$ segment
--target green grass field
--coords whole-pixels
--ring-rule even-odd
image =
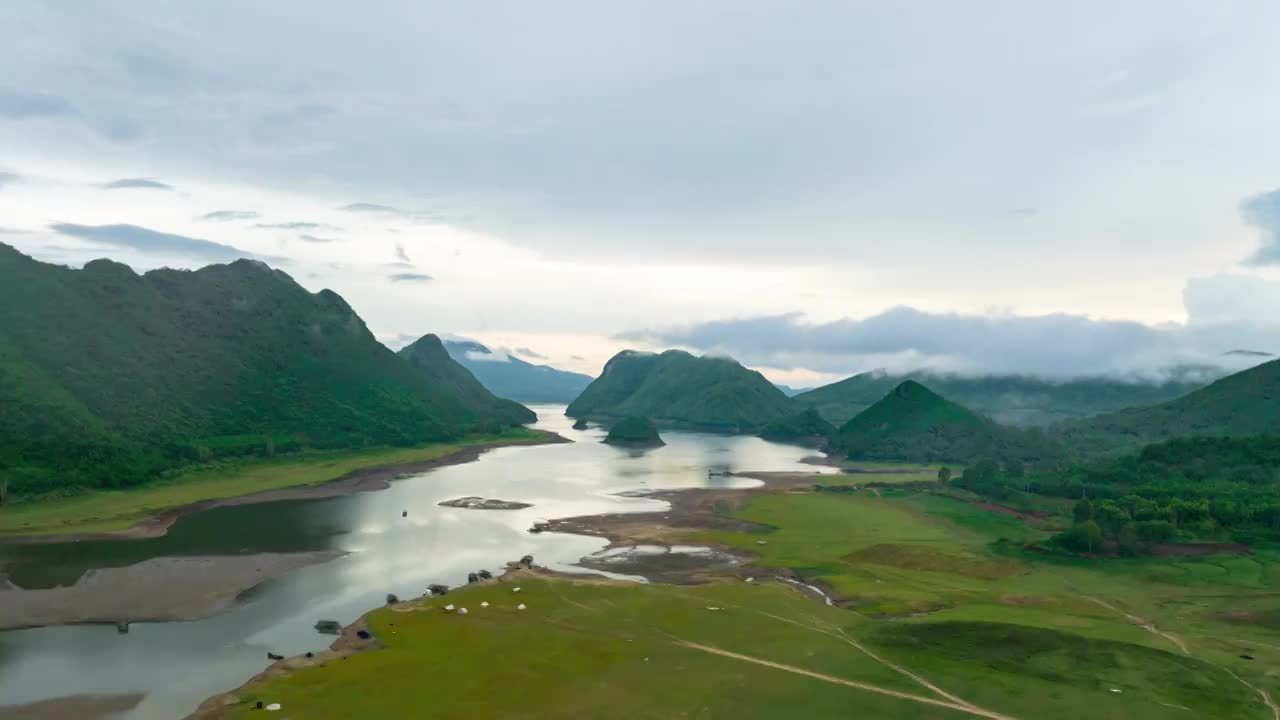
[[[893,489],[880,494],[788,493],[760,495],[735,515],[773,529],[762,533],[694,532],[688,540],[727,546],[755,556],[756,582],[732,579],[691,587],[518,578],[371,613],[368,622],[385,647],[252,686],[240,700],[278,702],[298,717],[406,717],[429,710],[432,717],[555,718],[613,716],[628,718],[718,717],[1031,718],[1275,718],[1259,690],[1280,694],[1273,672],[1280,664],[1280,551],[1263,550],[1252,556],[1187,559],[1069,560],[1038,555],[1021,547],[1042,531],[955,498]],[[840,602],[831,607],[773,578],[774,571],[825,586]],[[446,601],[471,609],[465,617],[441,612]],[[231,714],[252,716],[241,704]]]
[[[476,436],[463,441],[402,448],[376,448],[352,451],[317,452],[267,459],[256,459],[189,469],[167,479],[133,489],[114,491],[89,491],[69,497],[25,502],[0,507],[0,539],[6,534],[41,534],[103,532],[125,529],[149,516],[168,509],[206,500],[232,497],[271,489],[325,483],[357,470],[375,467],[428,461],[446,456],[472,446],[491,443],[520,444],[536,442],[543,436],[525,428],[493,436]]]

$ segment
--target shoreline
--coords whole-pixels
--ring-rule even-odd
[[[727,501],[740,508],[757,496],[811,486],[816,474],[800,472],[734,472],[734,476],[760,480],[764,485],[750,488],[685,488],[636,493],[670,503],[670,509],[659,511],[587,515],[562,518],[538,524],[544,531],[600,537],[610,541],[606,549],[639,545],[680,546],[680,534],[693,530],[726,529],[753,532],[766,532],[770,527],[731,518],[721,512]],[[371,608],[345,628],[327,650],[309,656],[290,656],[276,661],[238,686],[205,699],[184,720],[216,720],[244,701],[242,696],[261,682],[381,647],[376,637],[361,640],[356,632],[367,628],[367,616],[384,608]],[[787,569],[765,569],[752,566],[753,557],[741,555],[739,550],[707,544],[714,551],[682,567],[647,567],[643,558],[626,572],[645,575],[647,581],[668,584],[704,583],[748,575],[776,578],[797,585],[797,591],[830,604],[822,589],[797,583]],[[523,568],[509,562],[506,571],[490,580],[462,586],[454,592],[531,577],[577,582],[628,583],[599,573],[607,568],[582,563],[589,555],[578,561],[589,573],[566,573],[541,567]],[[401,603],[407,609],[431,596],[425,595]],[[606,570],[621,573],[624,568],[613,565]],[[725,557],[739,558],[742,562],[726,562]],[[665,563],[664,556],[652,556]]]
[[[222,613],[235,605],[242,594],[265,582],[303,568],[339,559],[348,553],[338,551],[314,551],[293,553],[262,553],[228,556],[157,557],[127,566],[89,570],[72,585],[38,589],[24,589],[0,580],[0,631],[75,625],[108,625],[201,620]]]
[[[0,545],[51,544],[89,541],[150,539],[164,536],[173,524],[186,515],[216,508],[290,500],[322,499],[387,489],[394,480],[404,474],[417,474],[441,467],[472,462],[489,450],[505,447],[519,447],[574,442],[552,431],[536,430],[542,437],[536,441],[512,442],[496,441],[469,446],[443,456],[427,460],[378,466],[355,470],[335,479],[313,484],[270,489],[242,495],[204,500],[165,509],[121,530],[64,533],[0,534]]]

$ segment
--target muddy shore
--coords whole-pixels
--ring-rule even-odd
[[[136,707],[145,697],[139,693],[116,695],[79,695],[56,698],[14,706],[0,706],[0,718],[7,720],[67,720],[71,718],[78,720],[106,720]]]
[[[497,442],[474,445],[435,459],[360,469],[333,480],[322,483],[274,489],[232,497],[206,500],[168,509],[141,521],[128,528],[108,532],[0,535],[0,544],[43,544],[88,541],[155,538],[164,535],[177,520],[186,515],[215,508],[289,500],[321,499],[387,489],[392,481],[403,475],[417,474],[443,466],[473,462],[490,449],[506,447],[518,447],[573,442],[551,431],[537,431],[544,437],[539,441],[518,444]]]
[[[160,557],[123,567],[90,570],[72,586],[44,589],[20,589],[0,579],[0,631],[22,628],[74,624],[195,620],[215,615],[233,605],[241,593],[265,581],[307,566],[325,562],[341,557],[344,553],[327,551],[300,553],[266,553],[236,556],[184,557]]]

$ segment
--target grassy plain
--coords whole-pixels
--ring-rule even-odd
[[[1065,560],[1023,549],[1044,532],[960,499],[890,487],[882,493],[835,494],[793,491],[759,495],[734,515],[770,529],[752,533],[693,531],[687,541],[728,547],[753,556],[751,584],[738,577],[691,587],[513,576],[451,594],[372,612],[367,622],[384,647],[252,685],[228,711],[232,717],[251,717],[251,701],[280,702],[299,717],[407,717],[428,707],[435,718],[507,717],[740,718],[860,716],[882,718],[1276,718],[1267,701],[1278,687],[1273,672],[1280,664],[1280,553],[1264,549],[1253,556],[1186,559]],[[830,607],[773,576],[791,576],[824,588],[838,600]],[[466,616],[442,612],[446,602],[470,608]]]
[[[266,459],[252,459],[216,464],[185,470],[169,478],[132,489],[108,491],[87,491],[67,497],[0,506],[0,536],[121,531],[161,512],[198,502],[240,496],[272,489],[319,484],[335,480],[354,471],[378,467],[433,461],[475,446],[495,444],[527,444],[543,441],[543,434],[521,428],[497,435],[475,436],[458,442],[436,443],[412,447],[383,447],[348,451],[312,452]]]

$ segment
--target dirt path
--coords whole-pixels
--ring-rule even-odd
[[[1180,638],[1172,634],[1161,630],[1149,621],[1126,612],[1117,607],[1098,598],[1089,596],[1084,596],[1087,600],[1121,615],[1134,624],[1173,643],[1184,655],[1193,656],[1185,642]]]
[[[1009,716],[1003,715],[971,706],[895,690],[875,685],[824,674],[797,667],[737,653],[707,645],[676,639],[674,643],[683,647],[791,673],[809,677],[833,684],[845,686],[900,699],[952,710],[993,720],[1014,720]]]
[[[1175,644],[1184,655],[1198,659],[1222,670],[1230,675],[1241,684],[1258,694],[1271,712],[1274,720],[1280,720],[1280,708],[1266,689],[1249,682],[1227,667],[1198,657],[1191,653],[1187,645],[1179,637],[1159,629],[1153,623],[1124,611],[1119,608],[1096,597],[1084,596],[1087,600],[1120,614],[1134,624]]]

